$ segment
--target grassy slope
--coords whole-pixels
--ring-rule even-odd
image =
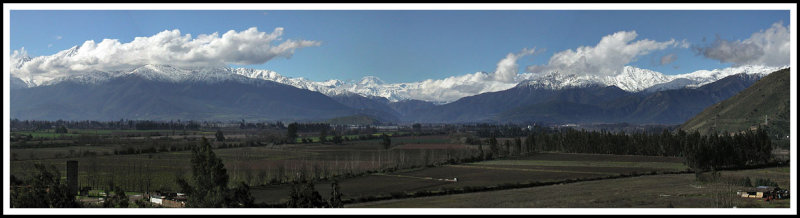
[[[765,114],[769,119],[769,127],[771,135],[788,135],[789,129],[789,100],[790,96],[789,89],[790,82],[789,69],[787,68],[770,74],[736,95],[728,99],[707,108],[702,112],[679,127],[684,130],[691,131],[697,130],[703,133],[708,133],[713,130],[716,122],[716,129],[720,132],[726,131],[731,132],[736,132],[749,129],[751,126],[758,125],[764,122]]]

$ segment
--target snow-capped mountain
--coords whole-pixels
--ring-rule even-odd
[[[459,98],[486,92],[499,91],[518,86],[555,90],[570,87],[583,87],[589,85],[614,86],[628,92],[655,91],[698,87],[732,75],[741,73],[762,76],[786,67],[745,66],[708,70],[701,70],[685,74],[673,75],[665,75],[655,71],[628,66],[624,67],[619,74],[612,76],[584,75],[566,75],[556,72],[541,74],[524,73],[518,74],[514,83],[507,84],[483,78],[489,78],[489,73],[477,73],[459,77],[453,77],[441,80],[430,80],[408,83],[387,83],[375,76],[367,76],[358,81],[329,80],[325,81],[313,81],[303,78],[290,78],[271,70],[223,67],[178,67],[167,65],[156,65],[150,64],[123,71],[95,72],[42,76],[16,75],[12,70],[12,77],[15,77],[15,87],[30,87],[55,84],[66,80],[89,84],[101,82],[124,75],[136,75],[153,80],[171,82],[191,81],[198,82],[215,82],[231,80],[241,82],[248,82],[247,78],[251,78],[271,81],[321,93],[329,96],[344,95],[353,93],[366,97],[381,97],[393,102],[405,100],[423,100],[442,104],[452,102]],[[75,55],[78,46],[58,53],[60,55]],[[15,67],[31,59],[18,58]],[[459,93],[454,95],[449,93]]]
[[[731,96],[780,67],[747,66],[701,71],[678,75],[664,75],[654,71],[630,67],[613,76],[546,74],[518,74],[515,79],[518,83],[492,80],[493,73],[480,72],[457,77],[409,83],[387,83],[376,77],[367,77],[352,81],[330,80],[320,82],[299,78],[290,78],[269,70],[221,67],[179,67],[167,65],[144,65],[127,70],[99,72],[62,73],[33,77],[12,73],[12,104],[16,105],[11,116],[27,119],[118,119],[124,117],[139,119],[239,119],[243,117],[254,119],[320,120],[356,114],[376,117],[386,121],[425,122],[470,122],[491,120],[503,122],[513,122],[523,120],[546,120],[554,122],[623,122],[680,123],[709,105]],[[428,101],[416,101],[418,96],[429,96]],[[452,92],[465,96],[453,99]],[[434,104],[429,99],[445,99]]]
[[[34,82],[28,83],[30,87],[50,85],[56,84],[65,81],[69,81],[84,84],[95,84],[104,82],[121,76],[134,75],[146,79],[155,81],[176,83],[177,82],[199,82],[214,83],[223,81],[252,82],[248,77],[232,73],[232,69],[225,67],[177,67],[169,65],[158,65],[153,64],[146,65],[125,71],[100,71],[83,73],[71,75],[58,75],[52,79],[43,81],[29,80]]]
[[[788,68],[789,66],[776,67],[772,67],[753,65],[749,65],[747,66],[743,66],[726,68],[722,69],[706,70],[699,70],[691,73],[672,76],[673,80],[676,79],[687,79],[698,82],[688,87],[696,87],[711,83],[731,75],[740,74],[755,75],[763,77],[773,72],[777,71],[781,69]]]
[[[248,82],[247,77],[245,77],[232,73],[230,68],[224,67],[176,67],[168,65],[146,65],[122,74],[127,75],[137,75],[146,79],[168,82],[210,82],[229,81]]]
[[[669,82],[670,78],[658,72],[650,70],[626,66],[620,73],[614,76],[580,75],[565,75],[555,72],[540,75],[524,74],[528,79],[520,83],[519,86],[526,86],[535,88],[554,89],[560,89],[570,87],[582,87],[590,85],[616,86],[621,89],[630,92],[637,92],[658,84]]]
[[[291,78],[283,76],[274,71],[255,69],[238,68],[231,69],[233,73],[247,77],[267,80],[285,84],[300,88],[319,92],[329,96],[344,95],[353,93],[361,95],[365,97],[383,97],[393,101],[397,101],[407,99],[398,94],[405,85],[391,84],[387,84],[378,78],[373,76],[368,76],[357,82],[353,81],[347,82],[339,80],[329,80],[320,82],[308,80],[304,78]]]
[[[714,82],[731,75],[742,74],[764,76],[772,72],[789,67],[745,66],[733,67],[721,69],[707,70],[701,70],[685,74],[671,75],[666,75],[650,70],[627,66],[620,73],[614,76],[580,75],[564,75],[557,72],[552,72],[547,74],[535,75],[526,75],[522,77],[526,79],[517,86],[525,86],[534,88],[553,89],[560,89],[572,87],[584,87],[588,85],[593,85],[616,86],[621,89],[630,92],[670,90],[684,88],[696,88]]]

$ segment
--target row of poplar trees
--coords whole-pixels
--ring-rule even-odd
[[[674,133],[665,130],[660,133],[649,133],[643,132],[633,133],[577,130],[571,129],[564,129],[554,132],[537,132],[529,134],[524,141],[524,150],[534,152],[539,151],[628,155],[664,156],[673,157],[683,157],[687,165],[696,171],[702,171],[758,165],[767,163],[772,160],[772,142],[766,130],[761,128],[754,131],[745,131],[734,133],[727,132],[703,135],[696,131],[691,133],[681,130]]]

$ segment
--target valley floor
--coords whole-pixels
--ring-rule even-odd
[[[749,199],[741,198],[735,195],[737,190],[747,190],[747,187],[727,184],[723,182],[713,182],[703,183],[696,181],[694,174],[669,174],[580,182],[568,184],[472,193],[368,202],[345,205],[350,208],[671,208],[718,208],[747,207],[790,208],[790,200],[775,200],[767,202],[761,199]],[[721,178],[767,178],[778,183],[781,188],[791,189],[789,181],[789,167],[771,168],[721,172]]]

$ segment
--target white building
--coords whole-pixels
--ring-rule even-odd
[[[150,198],[150,202],[156,204],[163,205],[163,202],[165,198],[165,196],[156,195],[152,195]]]

